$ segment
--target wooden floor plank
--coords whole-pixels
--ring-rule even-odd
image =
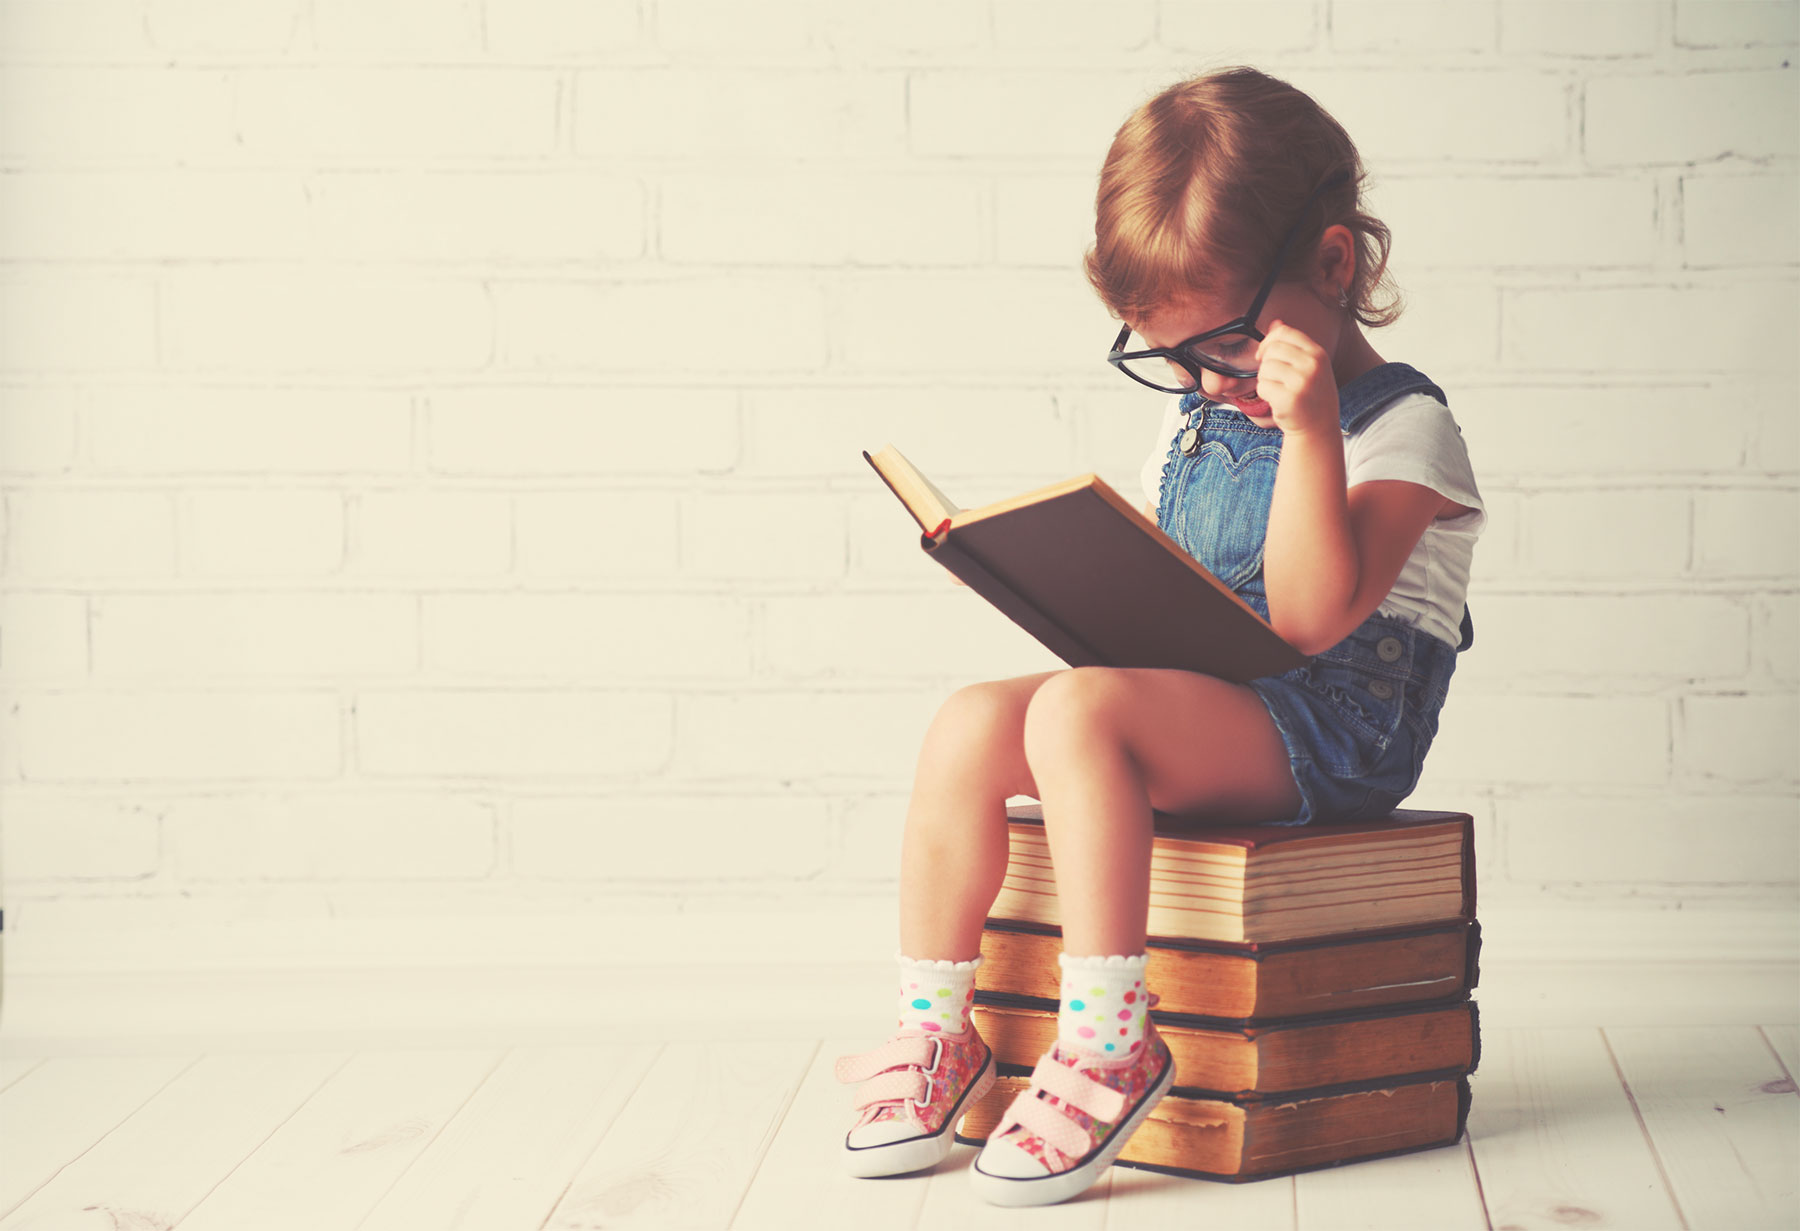
[[[258,1148],[347,1061],[343,1054],[316,1054],[173,1058],[67,1058],[48,1064],[5,1095],[7,1135],[24,1137],[22,1152],[7,1148],[8,1174],[16,1158],[41,1158],[29,1137],[41,1125],[62,1137],[65,1125],[91,1124],[75,1158],[0,1221],[0,1231],[39,1226],[170,1227]],[[62,1094],[65,1110],[14,1118],[33,1104],[25,1100]],[[245,1222],[241,1226],[269,1227],[265,1222]],[[41,1166],[30,1161],[20,1171]]]
[[[727,1228],[761,1163],[766,1150],[817,1049],[817,1040],[776,1042],[672,1043],[665,1047],[545,1225],[545,1231],[587,1231],[591,1228],[679,1231]]]
[[[650,1068],[659,1047],[586,1046],[524,1047],[511,1050],[355,1231],[513,1231],[541,1226]]]
[[[1791,1081],[1800,1081],[1800,1025],[1784,1024],[1780,1025],[1764,1025],[1759,1029],[1777,1055]]]
[[[839,1083],[834,1076],[835,1058],[868,1049],[866,1037],[826,1039],[820,1046],[731,1224],[733,1231],[838,1231],[853,1227],[858,1231],[908,1231],[916,1225],[927,1185],[925,1174],[867,1179],[851,1177],[837,1152],[852,1119],[852,1087]]]
[[[1574,1226],[1641,1231],[1679,1231],[1681,1219],[1663,1186],[1655,1159],[1599,1029],[1587,1028],[1483,1030],[1481,1064],[1471,1079],[1473,1094],[1468,1131],[1487,1211],[1494,1224],[1524,1231]]]
[[[1176,1227],[1230,1228],[1234,1231],[1295,1231],[1294,1177],[1286,1176],[1235,1184],[1174,1176],[1132,1168],[1114,1168],[1106,1231],[1143,1231],[1147,1228]]]
[[[483,1050],[368,1051],[352,1057],[179,1225],[184,1231],[352,1231],[496,1068],[502,1053]]]
[[[137,1057],[125,1056],[48,1060],[35,1064],[0,1091],[0,1176],[0,1216],[6,1216],[64,1167],[125,1121],[194,1062],[198,1057]]]
[[[0,1091],[3,1091],[45,1061],[45,1057],[39,1056],[15,1055],[8,1054],[0,1057]]]
[[[1751,1026],[1607,1028],[1604,1032],[1688,1226],[1696,1231],[1714,1229],[1800,1226],[1800,1101],[1761,1033]]]
[[[1298,1231],[1488,1231],[1487,1221],[1466,1140],[1447,1146],[1301,1173],[1294,1176]]]

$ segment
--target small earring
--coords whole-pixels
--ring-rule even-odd
[[[1349,305],[1349,299],[1348,290],[1340,291],[1338,302],[1339,308],[1347,308]]]

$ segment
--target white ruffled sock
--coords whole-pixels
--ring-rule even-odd
[[[895,954],[900,969],[899,1026],[902,1030],[915,1030],[931,1033],[961,1033],[968,1027],[968,1007],[972,1000],[975,971],[983,959],[980,955],[969,961],[921,960]]]
[[[1147,954],[1074,957],[1065,952],[1058,955],[1062,973],[1057,1040],[1066,1047],[1074,1047],[1112,1059],[1129,1055],[1143,1045],[1148,997],[1144,982]]]

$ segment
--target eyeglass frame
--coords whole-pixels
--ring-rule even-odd
[[[1259,343],[1266,337],[1255,325],[1256,319],[1277,282],[1289,249],[1297,237],[1311,205],[1326,189],[1348,178],[1351,173],[1341,170],[1329,176],[1316,187],[1302,206],[1298,216],[1279,246],[1270,272],[1247,312],[1224,325],[1203,332],[1167,348],[1154,348],[1126,353],[1121,350],[1134,328],[1125,322],[1107,355],[1107,362],[1136,382],[1165,393],[1186,393],[1199,388],[1203,376],[1196,366],[1230,378],[1243,379],[1255,376],[1259,369],[1240,369],[1186,351],[1197,343],[1229,334],[1246,335]],[[1124,366],[1124,361],[1159,357],[1174,362],[1190,374],[1196,383],[1190,388],[1168,389],[1136,374]]]

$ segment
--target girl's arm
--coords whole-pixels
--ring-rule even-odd
[[[1265,542],[1263,566],[1271,626],[1301,652],[1312,656],[1338,643],[1372,613],[1388,593],[1424,530],[1451,502],[1430,487],[1398,480],[1368,481],[1347,492],[1343,440],[1328,356],[1302,332],[1275,321],[1259,349],[1258,390],[1284,434]]]

